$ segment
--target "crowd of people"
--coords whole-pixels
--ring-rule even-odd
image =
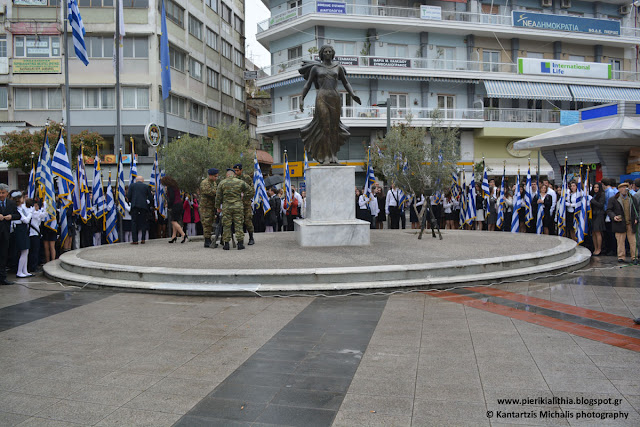
[[[271,186],[266,189],[270,211],[252,206],[254,189],[251,177],[243,173],[241,163],[227,170],[225,179],[218,180],[219,171],[213,167],[201,184],[197,193],[189,194],[181,191],[176,181],[170,176],[163,177],[161,182],[165,189],[168,212],[166,218],[157,213],[153,190],[140,175],[127,189],[119,241],[143,245],[148,239],[169,238],[168,242],[189,242],[189,236],[204,235],[204,247],[218,248],[218,239],[226,251],[234,231],[238,249],[244,249],[245,231],[249,234],[248,245],[254,245],[254,232],[294,231],[294,219],[306,217],[307,200],[305,191],[298,192],[292,185],[290,203],[285,196],[285,190]],[[462,223],[460,194],[455,195],[450,191],[442,196],[407,195],[393,184],[386,190],[375,183],[367,194],[357,187],[355,191],[356,218],[370,222],[370,229],[407,229],[407,215],[412,229],[421,228],[420,219],[426,217],[425,224],[432,220],[440,229],[457,229],[499,231],[511,231],[513,215],[518,215],[519,232],[530,233],[558,234],[558,205],[562,188],[546,180],[541,181],[539,192],[536,181],[532,182],[533,206],[531,219],[527,221],[524,207],[513,213],[514,196],[518,190],[524,198],[524,188],[513,186],[504,192],[502,227],[498,227],[499,190],[493,178],[489,183],[489,197],[484,197],[479,182],[476,193],[476,214],[473,221]],[[17,277],[27,277],[41,271],[41,265],[52,260],[65,251],[77,248],[105,244],[107,239],[103,220],[92,217],[85,223],[76,214],[68,212],[69,238],[61,242],[58,233],[47,226],[47,206],[39,198],[27,198],[21,190],[10,190],[5,184],[0,184],[0,284],[7,284],[6,270],[13,271]],[[634,264],[638,263],[636,234],[640,208],[640,179],[617,185],[614,179],[604,178],[587,189],[590,208],[588,234],[582,243],[596,256],[603,255],[616,256],[620,262],[626,262],[627,252]],[[565,236],[577,240],[573,217],[577,206],[577,184],[570,182],[565,204]],[[540,211],[544,216],[541,226],[536,222]]]

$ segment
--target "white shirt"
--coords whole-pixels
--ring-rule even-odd
[[[570,193],[569,197],[567,199],[566,204],[567,208],[567,212],[572,213],[573,213],[576,207],[578,206],[577,201],[577,191],[573,193]]]
[[[547,194],[549,194],[550,195],[552,199],[552,203],[550,211],[552,213],[554,212],[556,207],[557,201],[557,194],[549,185],[547,188]]]
[[[13,231],[14,227],[18,225],[24,223],[24,224],[28,224],[31,219],[31,213],[24,203],[17,207],[17,209],[21,217],[20,219],[11,221],[11,230]]]
[[[29,236],[38,236],[41,223],[47,219],[48,215],[45,209],[43,208],[36,210],[32,206],[31,211],[31,218],[30,225]]]
[[[403,193],[401,189],[395,188],[397,189],[390,189],[387,193],[385,205],[385,211],[388,216],[389,213],[389,207],[392,206],[398,206],[402,197]]]
[[[419,200],[415,202],[415,207],[424,205],[425,201],[426,201],[424,195],[421,195]]]
[[[455,199],[445,199],[444,203],[443,204],[444,209],[444,213],[452,213],[452,208],[454,211],[457,207],[458,203]]]

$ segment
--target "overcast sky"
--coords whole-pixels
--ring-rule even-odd
[[[245,21],[246,43],[246,56],[254,63],[261,67],[270,65],[270,56],[268,51],[260,44],[256,41],[257,23],[266,20],[271,15],[268,9],[261,0],[246,0],[245,7]]]

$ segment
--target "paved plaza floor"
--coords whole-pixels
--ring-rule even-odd
[[[18,285],[0,287],[0,426],[283,426],[488,426],[513,425],[640,426],[640,329],[630,318],[640,316],[640,266],[619,266],[614,258],[598,257],[580,272],[488,287],[459,288],[444,292],[419,292],[361,296],[266,298],[214,298],[114,292],[63,287],[41,276],[19,280]]]

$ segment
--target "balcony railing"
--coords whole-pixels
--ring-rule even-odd
[[[420,8],[405,8],[382,6],[346,4],[346,15],[369,16],[382,16],[421,20],[421,15]],[[514,26],[511,11],[506,15],[500,15],[442,10],[442,21],[455,21],[467,23],[474,23],[510,27]],[[272,28],[285,23],[290,22],[306,15],[317,13],[317,9],[316,2],[311,2],[294,9],[290,9],[282,13],[273,16],[257,24],[257,33],[259,34]],[[621,35],[631,37],[640,37],[640,28],[624,27],[621,30]],[[333,19],[341,15],[331,15]],[[321,17],[328,15],[320,13]]]
[[[454,109],[402,108],[392,107],[390,110],[391,120],[399,120],[405,122],[410,120],[427,119],[434,119],[434,111],[439,111],[440,119],[445,120],[485,120],[484,115],[484,110],[480,109]],[[313,117],[314,109],[312,106],[303,112],[296,110],[259,116],[257,122],[258,127],[271,125],[280,123],[300,121],[301,122],[307,122]],[[367,106],[359,106],[357,107],[342,107],[341,116],[343,118],[355,120],[362,120],[368,122],[374,119],[381,119],[386,120],[387,116],[387,108]]]
[[[560,123],[560,110],[544,110],[522,109],[506,109],[488,108],[484,110],[484,121],[511,122],[548,123]]]
[[[385,67],[376,65],[375,60],[383,56],[360,56],[354,55],[350,56],[337,57],[337,59],[348,57],[348,61],[342,62],[349,67],[349,72],[358,73],[358,68],[371,67],[383,74],[392,70],[395,74],[400,70],[456,71],[477,73],[479,78],[488,73],[502,73],[517,74],[517,65],[513,63],[505,63],[489,62],[438,58],[385,58],[392,59],[403,67]],[[303,60],[312,60],[312,56],[307,56],[264,67],[261,71],[267,76],[273,76],[280,73],[296,70],[301,66]],[[612,74],[612,80],[629,81],[640,81],[640,72],[622,71],[615,70]],[[456,78],[452,73],[449,78]]]

